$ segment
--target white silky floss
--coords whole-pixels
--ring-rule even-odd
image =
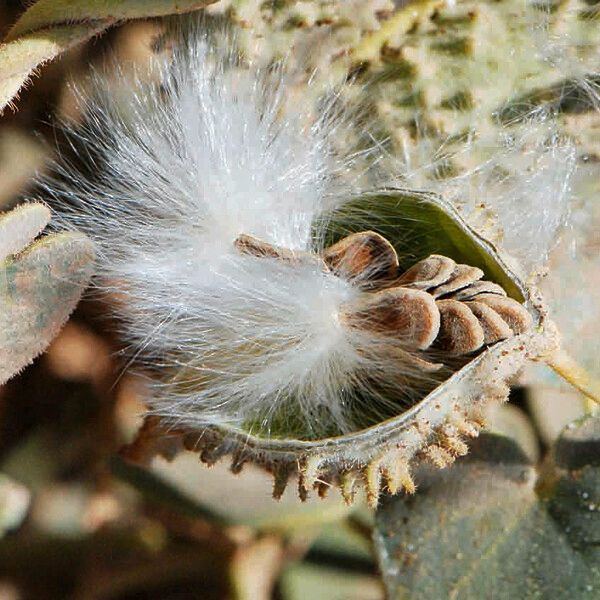
[[[284,403],[293,403],[294,418],[315,434],[326,429],[348,430],[354,427],[343,398],[346,391],[368,386],[363,373],[376,374],[399,366],[384,354],[381,343],[340,325],[338,310],[358,294],[350,283],[303,261],[294,264],[242,255],[233,245],[239,234],[248,234],[295,251],[318,250],[324,234],[319,220],[357,192],[346,176],[355,157],[340,157],[331,150],[332,137],[346,124],[329,103],[316,121],[307,110],[283,111],[285,72],[270,74],[236,63],[233,57],[214,48],[203,38],[174,54],[160,87],[136,82],[126,106],[114,104],[108,91],[99,90],[86,106],[87,122],[83,129],[69,132],[87,150],[90,165],[100,165],[94,178],[84,177],[65,161],[58,167],[59,177],[45,181],[46,192],[62,206],[62,225],[86,232],[98,245],[97,286],[102,291],[119,293],[118,313],[135,360],[162,372],[161,382],[152,384],[151,412],[190,426],[254,421],[268,428],[271,417]]]
[[[349,121],[334,110],[335,99],[326,103],[317,119],[309,108],[285,106],[286,84],[285,69],[269,74],[240,63],[228,53],[215,49],[205,36],[174,52],[160,84],[129,82],[131,99],[125,104],[116,103],[99,80],[94,98],[86,102],[87,125],[70,133],[85,148],[95,175],[84,176],[65,161],[58,169],[59,177],[45,181],[45,192],[62,206],[62,225],[86,232],[96,243],[98,252],[97,285],[104,293],[118,292],[118,311],[134,360],[162,374],[152,385],[150,411],[176,424],[199,428],[216,423],[270,429],[271,419],[283,417],[300,423],[308,437],[355,430],[362,400],[376,397],[382,407],[392,398],[417,399],[420,391],[409,389],[423,379],[412,363],[402,364],[389,345],[402,346],[402,340],[389,340],[340,325],[339,311],[359,293],[352,283],[328,273],[309,261],[290,263],[240,254],[233,243],[241,233],[296,251],[321,251],[328,213],[361,191],[351,174],[361,153],[341,157],[331,148]],[[512,209],[521,200],[522,186],[518,181],[507,201]],[[462,179],[459,188],[468,194],[477,187]],[[535,188],[536,197],[554,192]],[[382,389],[398,392],[377,396]]]

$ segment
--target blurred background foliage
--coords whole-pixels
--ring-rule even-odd
[[[390,518],[415,520],[414,530],[444,528],[446,524],[430,524],[419,505],[402,516],[404,498],[395,505],[386,503],[377,518],[376,548],[380,558],[380,572],[373,543],[374,514],[359,501],[352,510],[343,505],[338,493],[300,505],[292,488],[276,504],[271,498],[271,477],[251,466],[235,477],[221,463],[207,470],[194,455],[181,454],[171,463],[158,458],[148,471],[119,459],[119,450],[134,437],[144,408],[142,382],[128,372],[104,306],[86,299],[44,355],[0,389],[0,600],[174,600],[178,599],[379,600],[385,596],[381,573],[393,598],[446,598],[447,586],[412,595],[410,589],[443,571],[410,571],[423,558],[406,554],[409,543],[385,534]],[[72,85],[85,86],[86,77],[93,68],[147,69],[152,56],[160,52],[165,20],[154,18],[122,23],[43,66],[0,119],[0,211],[8,210],[30,192],[34,173],[45,170],[62,141],[55,125],[61,119],[81,120]],[[317,35],[329,40],[321,60],[343,57],[369,33],[391,21],[403,2],[301,2],[274,0],[270,2],[222,2],[211,9],[212,19],[231,21],[244,32],[248,52],[276,54],[300,36]],[[511,464],[548,464],[548,451],[565,426],[584,414],[579,396],[547,379],[543,384],[516,386],[510,405],[497,407],[488,417],[494,432],[508,436],[516,449],[501,456],[519,456]],[[30,4],[26,0],[0,1],[0,39]],[[481,595],[476,587],[464,588],[459,598],[568,598],[551,591]],[[571,598],[599,598],[598,549],[586,564],[597,579]],[[598,518],[593,498],[600,496],[600,480],[592,473],[586,499],[598,545]],[[494,513],[504,497],[522,497],[512,487],[519,475],[506,474],[506,488],[488,500]],[[473,463],[459,463],[441,477],[471,482]],[[595,451],[584,466],[597,465],[600,434],[592,427],[583,441]],[[425,472],[423,503],[434,502],[440,482]],[[440,551],[441,560],[461,552],[454,537]],[[565,303],[569,286],[579,285],[571,268],[566,269],[575,280],[562,287],[552,280]],[[592,288],[600,271],[589,270],[586,282]],[[559,251],[571,258],[568,237]],[[467,523],[457,518],[451,524],[464,532]],[[568,478],[575,467],[569,464],[559,475]],[[501,474],[485,466],[500,478],[514,467],[503,466]],[[402,549],[389,565],[389,551]],[[456,565],[446,572],[450,587]],[[259,49],[250,50],[250,41],[259,39]],[[591,337],[588,318],[581,327]],[[425,544],[423,552],[435,552]]]

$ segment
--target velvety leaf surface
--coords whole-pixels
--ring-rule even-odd
[[[38,203],[29,203],[16,208],[0,217],[0,262],[25,248],[46,226],[50,219],[50,210],[42,204]]]
[[[393,599],[430,600],[454,598],[462,600],[546,599],[559,600],[595,599],[600,597],[600,419],[589,417],[569,427],[557,442],[551,459],[539,473],[512,440],[489,434],[481,438],[470,456],[449,469],[424,472],[416,496],[387,498],[378,513],[375,537],[380,565],[389,596]]]
[[[73,233],[46,235],[18,255],[0,262],[0,385],[28,364],[45,349],[63,325],[75,307],[91,275],[94,254],[91,242],[84,235]],[[30,228],[29,220],[24,218],[25,230],[29,232]]]

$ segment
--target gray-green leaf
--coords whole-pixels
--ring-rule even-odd
[[[507,438],[491,435],[483,436],[471,455],[450,469],[425,473],[416,496],[388,498],[378,512],[375,538],[381,568],[390,599],[527,600],[531,599],[558,600],[596,599],[600,597],[600,418],[589,417],[565,430],[555,446],[552,458],[539,475],[515,443]]]
[[[63,325],[78,302],[91,274],[94,255],[92,244],[87,237],[76,233],[64,233],[45,236],[19,253],[45,225],[49,216],[46,207],[35,204],[18,209],[0,218],[0,250],[3,254],[0,258],[0,385],[23,368],[45,349]]]

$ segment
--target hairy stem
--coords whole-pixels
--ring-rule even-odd
[[[577,389],[590,401],[588,404],[588,412],[592,412],[595,408],[594,403],[600,404],[600,381],[575,361],[568,353],[563,350],[558,350],[547,359],[547,364],[562,378]]]

